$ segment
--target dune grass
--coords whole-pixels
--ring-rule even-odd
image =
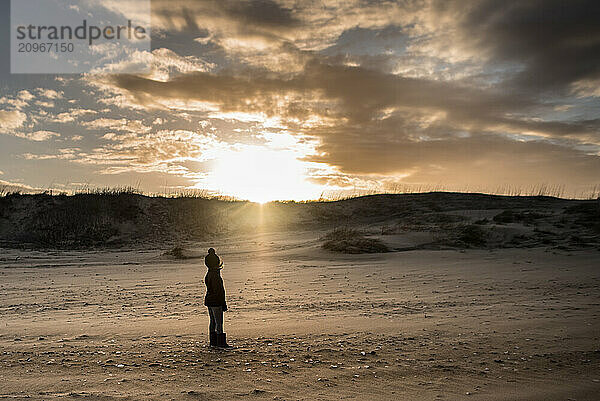
[[[391,251],[381,240],[367,237],[359,230],[353,228],[341,227],[333,230],[321,238],[323,242],[322,247],[327,250],[336,252],[352,254],[371,253],[383,253]]]
[[[321,239],[323,248],[336,252],[351,253],[372,253],[389,251],[383,242],[355,228],[378,225],[383,236],[411,231],[442,231],[459,247],[489,247],[487,236],[496,224],[510,230],[510,224],[530,226],[553,224],[558,229],[578,230],[581,239],[599,232],[600,201],[563,200],[551,197],[510,197],[442,192],[369,196],[333,202],[274,202],[262,206],[203,191],[179,192],[166,196],[148,196],[134,187],[107,187],[103,188],[84,188],[73,194],[47,192],[35,194],[0,191],[0,244],[7,246],[27,246],[51,248],[116,247],[142,243],[174,246],[182,241],[206,240],[223,234],[232,235],[256,232],[257,229],[310,230],[334,229]],[[464,210],[494,210],[487,218],[471,219],[460,214]],[[535,232],[534,239],[544,234]]]
[[[568,190],[565,184],[554,184],[542,183],[531,185],[516,185],[510,184],[493,187],[469,186],[454,186],[427,184],[412,184],[399,183],[388,185],[383,188],[368,188],[360,189],[323,191],[318,199],[309,199],[301,201],[281,200],[273,201],[277,203],[297,203],[332,202],[372,195],[391,195],[412,194],[447,193],[480,194],[519,197],[552,197],[564,199],[594,200],[600,198],[600,184],[595,185],[575,191]],[[8,185],[0,186],[0,197],[33,194],[63,195],[68,196],[84,194],[91,195],[103,195],[136,194],[152,197],[171,198],[204,199],[214,199],[226,201],[245,201],[234,196],[221,194],[216,191],[205,189],[183,187],[157,193],[145,192],[140,189],[140,182],[134,186],[106,186],[102,187],[84,186],[69,191],[52,189],[31,191],[13,190]]]

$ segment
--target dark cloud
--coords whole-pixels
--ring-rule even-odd
[[[456,27],[462,34],[462,40],[473,43],[483,52],[490,52],[494,63],[517,63],[522,69],[509,79],[513,89],[525,89],[539,92],[552,91],[562,91],[569,89],[569,85],[579,80],[600,78],[600,2],[593,0],[579,0],[567,1],[553,0],[505,1],[485,0],[477,2],[471,7],[466,7],[463,1],[450,3],[446,1],[435,2],[436,8],[441,12],[459,16]]]
[[[472,132],[498,131],[510,133],[536,134],[559,137],[564,136],[594,138],[600,141],[600,119],[592,119],[577,121],[544,121],[529,117],[545,106],[532,99],[516,93],[477,89],[450,82],[404,77],[363,68],[324,64],[316,61],[307,64],[303,72],[289,78],[284,78],[262,71],[256,71],[242,75],[220,75],[209,73],[197,73],[181,75],[166,83],[136,76],[114,76],[113,81],[118,87],[126,90],[142,102],[151,102],[157,97],[177,99],[193,99],[219,104],[223,111],[264,112],[271,115],[282,114],[288,117],[307,117],[301,110],[346,119],[356,125],[363,125],[368,133],[370,123],[380,127],[396,120],[383,121],[381,113],[393,108],[392,114],[401,119],[426,119],[429,114],[442,113],[441,119],[444,125],[438,133],[457,131]],[[319,93],[336,104],[330,108],[315,108],[312,97]],[[282,106],[275,106],[281,96],[297,95],[299,100]]]
[[[585,115],[556,113],[557,107],[568,106],[565,97],[574,82],[599,78],[600,30],[597,20],[599,6],[594,2],[575,1],[566,3],[553,1],[501,2],[484,0],[470,3],[445,1],[420,10],[428,15],[431,26],[442,25],[445,30],[425,32],[420,27],[389,24],[375,28],[354,27],[343,30],[336,43],[318,51],[302,50],[292,39],[281,41],[279,51],[297,56],[299,63],[287,71],[269,68],[268,62],[232,65],[218,71],[182,74],[164,82],[136,76],[113,76],[110,84],[132,96],[139,104],[151,106],[159,99],[182,101],[196,100],[216,104],[221,112],[263,113],[271,117],[279,117],[289,130],[318,140],[317,155],[307,156],[307,160],[336,166],[339,176],[314,176],[319,180],[352,181],[351,177],[386,176],[408,176],[407,181],[437,183],[448,181],[481,185],[492,182],[513,183],[517,185],[545,182],[597,183],[600,169],[600,119],[595,112]],[[295,11],[270,2],[222,2],[213,9],[243,32],[278,32],[308,29]],[[480,53],[487,64],[480,67],[476,77],[465,72],[460,79],[447,79],[436,71],[462,67],[449,60],[430,66],[431,72],[405,76],[393,73],[394,65],[424,55],[417,50],[432,37],[452,50]],[[431,60],[443,60],[444,55],[431,54]]]
[[[387,51],[404,51],[409,39],[408,35],[403,31],[402,27],[392,25],[379,29],[369,29],[356,27],[346,30],[340,35],[335,44],[322,51],[321,54],[330,54],[334,55],[339,54],[366,55],[379,55]]]
[[[154,0],[153,5],[153,15],[160,20],[160,25],[164,25],[169,29],[197,32],[205,36],[205,24],[216,19],[222,24],[234,25],[239,30],[263,31],[278,30],[291,28],[299,25],[300,21],[294,17],[292,10],[283,6],[272,0],[201,0],[189,1],[167,0]]]
[[[323,64],[313,60],[303,72],[287,79],[275,76],[264,71],[242,76],[228,76],[205,73],[185,74],[165,83],[133,76],[116,76],[113,83],[144,100],[157,98],[192,99],[217,103],[222,111],[261,112],[281,117],[296,131],[319,139],[318,156],[309,156],[307,160],[335,166],[344,174],[359,175],[379,174],[388,175],[410,175],[410,180],[433,182],[453,181],[457,183],[484,185],[492,181],[522,185],[533,182],[575,182],[568,177],[575,176],[582,182],[595,182],[600,166],[600,158],[572,148],[542,141],[549,138],[578,137],[600,142],[600,120],[566,121],[543,121],[531,118],[532,112],[542,106],[531,98],[462,86],[456,83],[402,77],[362,68]],[[306,127],[293,121],[306,119],[312,113],[334,121]],[[525,141],[517,137],[533,133],[547,137]],[[286,96],[298,99],[281,106],[277,101]]]
[[[182,175],[210,169],[194,161],[223,141],[228,144],[255,143],[264,131],[296,134],[303,151],[316,145],[316,152],[305,159],[338,169],[316,169],[313,179],[345,185],[379,179],[426,183],[478,184],[564,182],[580,185],[600,183],[600,116],[597,108],[600,97],[600,2],[592,1],[399,0],[297,1],[269,0],[152,0],[153,24],[156,28],[155,46],[163,49],[154,52],[158,73],[151,76],[85,76],[81,82],[96,85],[97,93],[107,94],[99,107],[110,104],[110,111],[94,117],[144,119],[146,128],[132,126],[131,131],[101,145],[83,140],[81,151],[44,155],[37,158],[77,161],[111,172],[132,172]],[[9,106],[16,101],[5,94],[0,100],[10,130],[25,130],[25,122],[7,119],[26,112],[29,133],[55,130],[41,125],[50,121],[73,124],[71,136],[84,126],[79,119],[45,119],[30,106],[20,112]],[[64,96],[91,103],[93,99],[81,98],[81,91],[69,80]],[[196,132],[200,120],[212,122],[205,129],[215,141],[201,142]],[[156,127],[148,128],[158,113],[169,122],[167,127]],[[224,114],[261,113],[241,122]],[[20,90],[31,84],[29,76],[25,87],[18,77],[10,77],[11,85]],[[72,111],[65,107],[52,113],[72,117]],[[577,88],[591,98],[578,98],[570,91]],[[211,111],[207,111],[199,102],[211,103]],[[261,116],[276,117],[267,123]]]
[[[283,7],[276,2],[271,0],[258,0],[254,1],[242,0],[231,0],[227,1],[218,1],[217,3],[222,5],[224,11],[230,16],[240,20],[245,23],[260,25],[265,24],[273,26],[290,27],[298,25],[300,21],[293,16],[291,9]]]
[[[142,104],[151,104],[157,97],[168,99],[198,100],[218,104],[223,112],[234,111],[274,113],[278,110],[264,107],[271,103],[272,97],[278,94],[282,96],[291,91],[299,91],[304,90],[297,81],[269,77],[263,73],[257,73],[247,77],[198,72],[178,76],[167,82],[161,82],[137,76],[125,75],[117,75],[112,78],[113,83],[118,87],[126,90]]]
[[[322,154],[318,156],[311,156],[309,160],[333,165],[350,175],[377,174],[392,176],[406,174],[411,175],[407,182],[452,183],[471,183],[481,185],[500,182],[513,182],[519,185],[526,183],[547,182],[572,182],[576,179],[578,184],[589,182],[598,182],[597,173],[600,169],[600,158],[566,147],[540,141],[523,142],[500,136],[487,134],[472,135],[464,138],[456,136],[430,140],[409,139],[403,129],[410,130],[410,126],[401,127],[398,132],[394,133],[387,130],[372,130],[367,132],[360,128],[355,129],[345,126],[326,130],[321,135],[323,142],[319,149]]]

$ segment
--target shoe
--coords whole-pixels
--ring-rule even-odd
[[[217,345],[218,347],[227,348],[232,347],[226,343],[226,334],[224,333],[219,333],[221,334],[216,334],[217,336]]]
[[[215,332],[211,332],[209,333],[210,337],[210,346],[216,347],[217,345],[218,347],[218,334]]]

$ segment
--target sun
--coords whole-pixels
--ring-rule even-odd
[[[307,169],[306,164],[298,159],[298,155],[288,150],[274,150],[259,146],[245,146],[240,149],[227,151],[216,160],[213,169],[207,178],[207,185],[223,194],[229,195],[259,203],[264,203],[276,200],[298,200],[315,199],[321,191],[321,186],[307,182]]]

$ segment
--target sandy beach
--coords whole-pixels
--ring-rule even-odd
[[[165,256],[162,249],[131,249],[115,251],[25,251],[4,249],[0,261],[0,399],[183,400],[243,399],[274,400],[354,399],[359,400],[569,400],[595,400],[600,389],[600,270],[600,252],[594,249],[561,252],[544,248],[477,250],[425,250],[359,255],[336,254],[322,249],[314,230],[299,233],[275,232],[221,239],[218,243],[186,243],[188,251],[202,256],[208,245],[215,246],[225,263],[223,275],[230,310],[225,313],[225,327],[232,349],[221,350],[208,347],[208,315],[203,304],[205,267],[201,258],[178,260]]]
[[[81,401],[330,401],[600,401],[600,1],[497,0],[1,0],[0,71],[0,400]]]

